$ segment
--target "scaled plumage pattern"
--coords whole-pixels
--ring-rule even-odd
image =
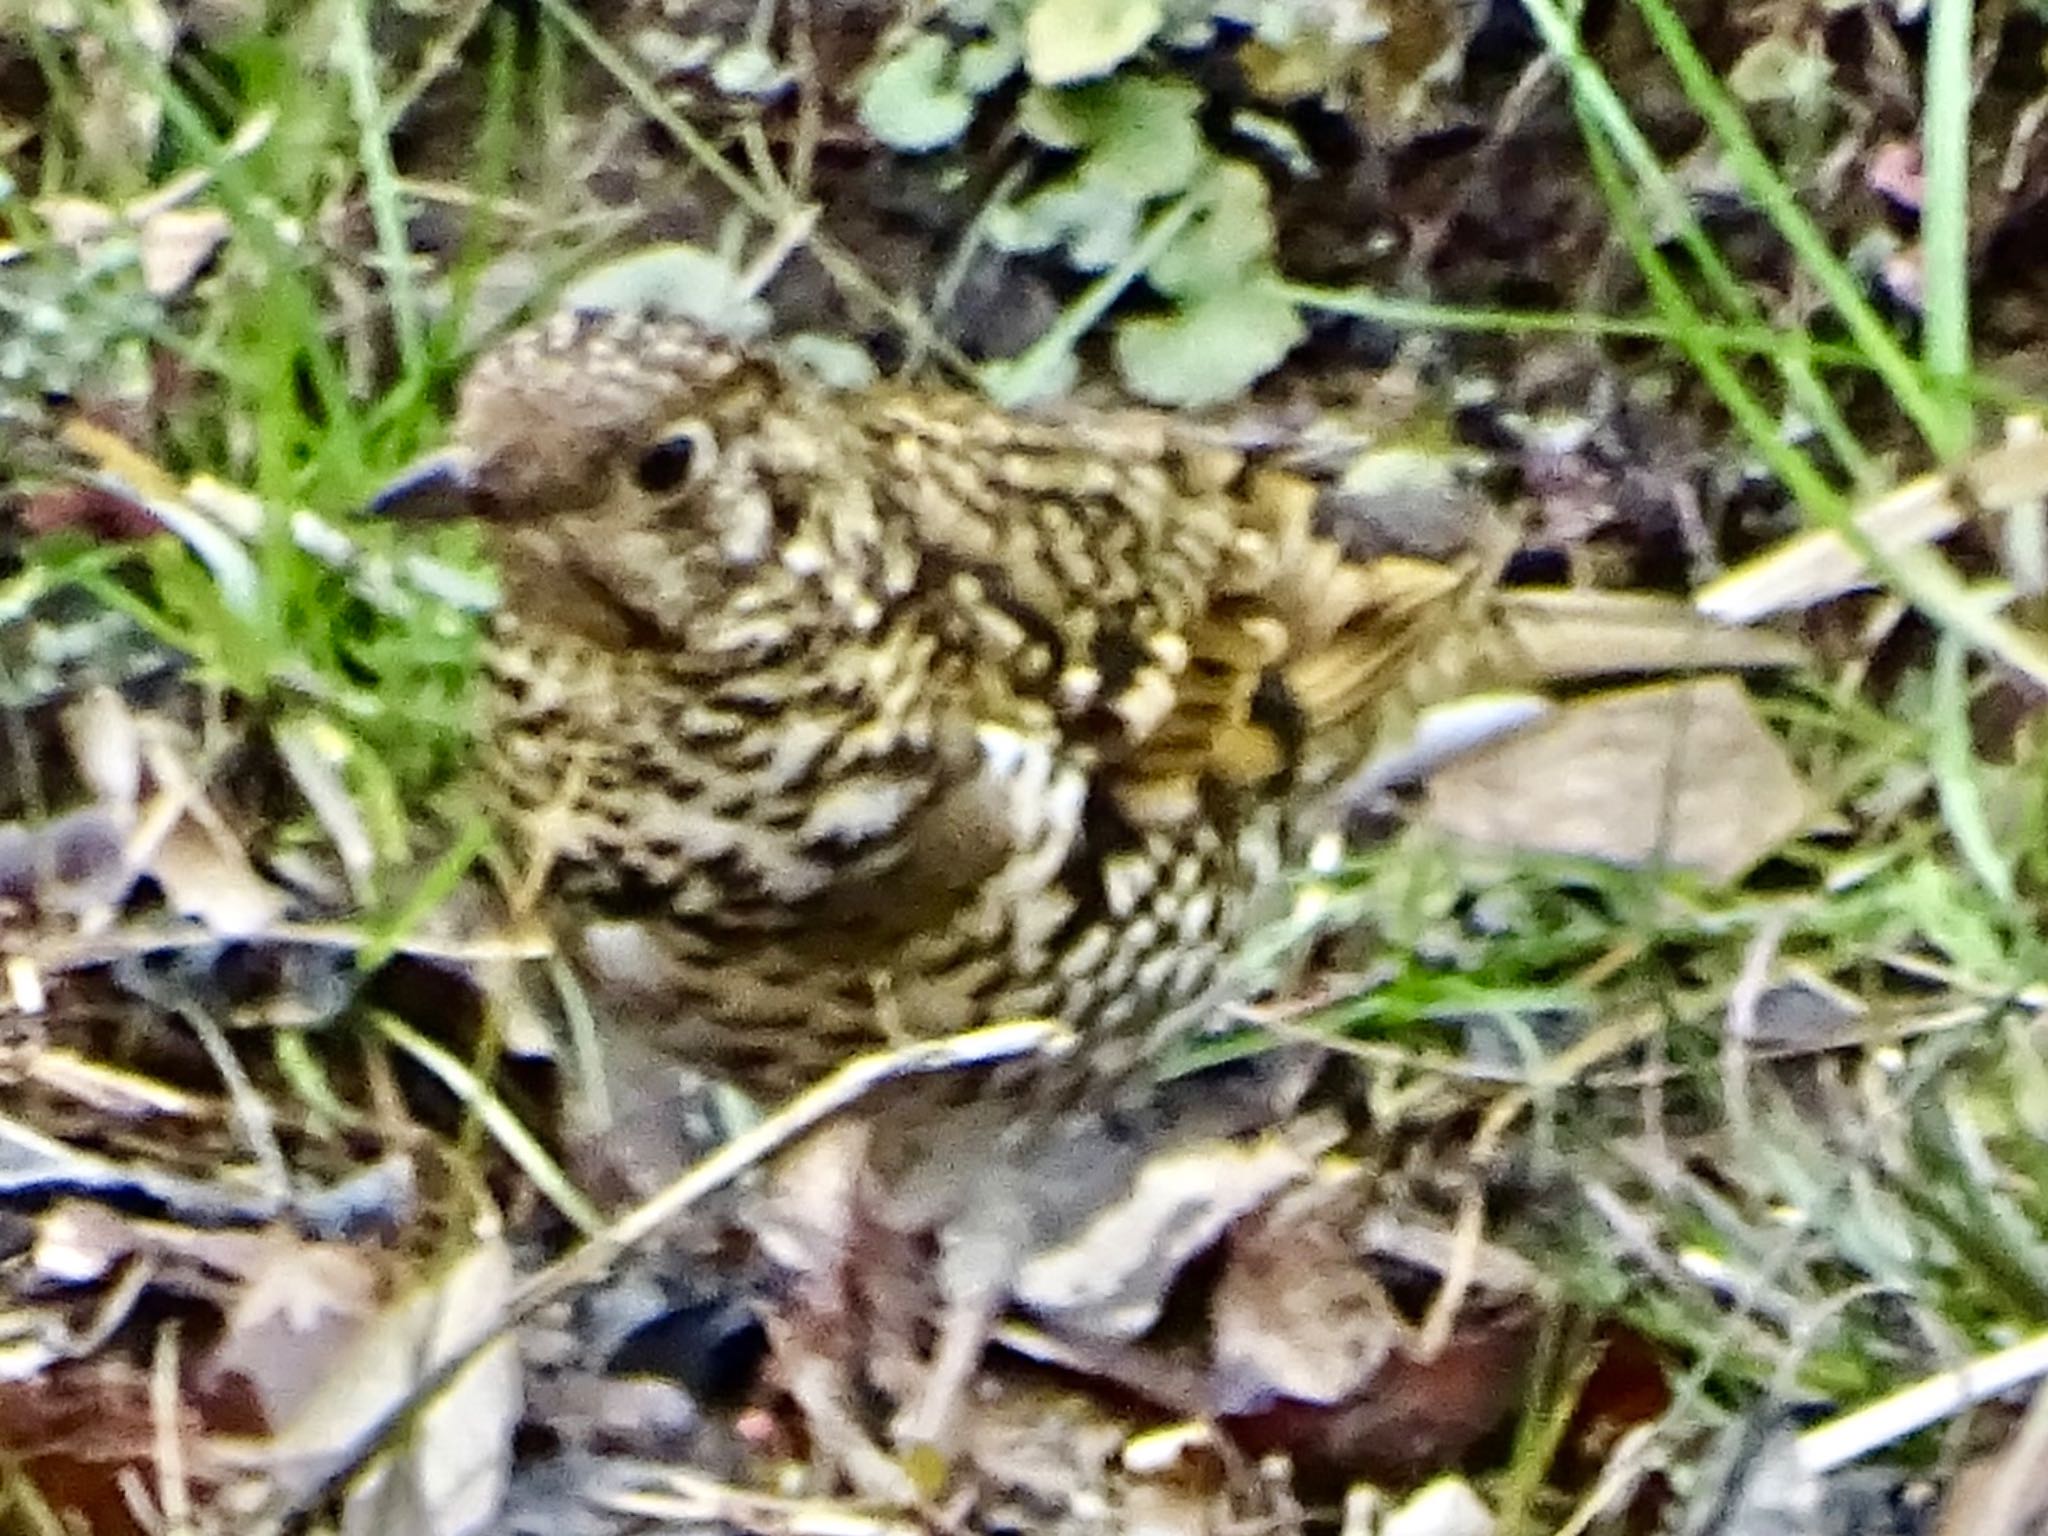
[[[484,356],[466,383],[451,445],[384,498],[399,511],[446,492],[485,524],[505,587],[490,646],[488,777],[509,819],[570,906],[646,920],[666,959],[674,1004],[660,1010],[663,1044],[761,1094],[777,1097],[895,1032],[930,1035],[1015,1016],[1056,1016],[1110,1055],[1214,987],[1226,959],[1342,780],[1416,697],[1526,681],[1539,670],[1516,635],[1512,600],[1464,571],[1406,558],[1353,563],[1312,527],[1313,487],[1139,413],[1024,419],[964,394],[886,387],[838,393],[684,322],[563,313]]]

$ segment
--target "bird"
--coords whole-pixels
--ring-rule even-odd
[[[1783,645],[1706,622],[1677,599],[1504,589],[1481,562],[1352,557],[1320,522],[1315,484],[1150,408],[1007,411],[974,392],[922,383],[833,388],[771,352],[682,319],[566,307],[483,352],[463,382],[447,443],[403,471],[372,503],[380,515],[477,520],[502,582],[486,645],[481,783],[552,908],[641,933],[661,1003],[636,1009],[663,1050],[770,1102],[887,1043],[1033,1016],[1069,1024],[1102,1071],[1126,1071],[1233,981],[1232,960],[1386,733],[1431,699],[1546,680],[1561,669],[1536,638],[1567,618],[1602,671],[1782,663]]]
[[[821,1384],[801,1365],[809,1418],[846,1474],[874,1496],[908,1497],[921,1482],[870,1442],[855,1404],[899,1397],[893,1444],[943,1448],[1021,1257],[1098,1209],[1103,1149],[1145,1144],[1147,1068],[1174,1039],[1256,985],[1247,941],[1285,906],[1289,873],[1342,818],[1350,786],[1436,701],[1614,672],[1783,665],[1798,654],[1777,637],[1714,623],[1677,598],[1504,588],[1494,559],[1355,558],[1334,535],[1314,482],[1155,409],[1006,410],[973,392],[920,381],[835,388],[766,349],[692,321],[568,306],[486,349],[464,379],[446,443],[400,472],[370,504],[387,518],[475,520],[500,581],[484,647],[479,785],[556,931],[599,982],[600,1023],[772,1106],[885,1046],[1025,1018],[1065,1025],[1076,1048],[1011,1076],[901,1095],[870,1112],[867,1163],[897,1224],[937,1232],[936,1323],[919,1384],[881,1383],[838,1269],[797,1283],[784,1325],[846,1351]]]

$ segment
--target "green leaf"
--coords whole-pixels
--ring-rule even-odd
[[[1188,298],[1243,285],[1248,272],[1271,261],[1275,240],[1266,184],[1256,170],[1240,161],[1218,160],[1207,179],[1211,195],[1207,204],[1148,270],[1147,277],[1157,289],[1180,298]]]
[[[1022,132],[1046,147],[1061,150],[1080,150],[1088,144],[1095,130],[1084,109],[1090,95],[1087,90],[1063,91],[1034,86],[1021,98],[1015,122]]]
[[[1070,351],[1049,360],[1028,352],[1018,357],[992,360],[980,369],[978,376],[983,388],[994,401],[1008,408],[1061,398],[1071,393],[1079,377],[1079,363]]]
[[[1184,81],[1130,77],[1067,93],[1069,103],[1083,134],[1089,171],[1141,197],[1167,197],[1187,190],[1210,158],[1196,119],[1202,105],[1201,91]]]
[[[1215,293],[1169,316],[1131,320],[1118,328],[1114,348],[1119,371],[1136,392],[1154,403],[1192,407],[1213,404],[1232,397],[1278,364],[1303,337],[1306,329],[1294,305],[1276,289],[1262,285]]]
[[[1038,252],[1065,244],[1069,262],[1081,271],[1103,271],[1122,259],[1136,242],[1140,225],[1140,204],[1126,192],[1085,175],[1076,174],[1012,204],[992,209],[984,226],[989,240],[1000,249],[1016,252]]]
[[[1725,77],[1725,85],[1736,99],[1750,105],[1781,103],[1807,111],[1817,111],[1824,105],[1831,82],[1831,67],[1824,53],[1817,49],[1802,47],[1780,36],[1770,36],[1749,47],[1736,61]]]
[[[1026,97],[1019,121],[1040,142],[1079,153],[1073,171],[1011,204],[992,210],[985,230],[993,243],[1012,251],[1039,251],[1065,245],[1071,264],[1084,271],[1101,271],[1123,259],[1134,246],[1147,202],[1184,193],[1212,159],[1195,122],[1201,93],[1182,82],[1133,78],[1062,92],[1035,90]]]
[[[741,340],[759,334],[767,328],[770,312],[746,287],[741,274],[726,260],[707,250],[680,242],[651,246],[595,268],[577,280],[563,295],[568,307],[614,312],[681,316]]]
[[[746,44],[721,54],[711,67],[711,77],[720,90],[729,94],[768,99],[788,89],[794,81],[794,72],[756,44]]]
[[[2009,945],[1998,927],[1983,910],[1957,870],[1931,863],[1916,863],[1895,886],[1895,911],[1915,926],[1923,939],[1977,983],[2001,986],[2016,980],[2008,960]]]
[[[1026,21],[1024,55],[1030,78],[1041,84],[1064,85],[1108,75],[1152,39],[1165,19],[1159,0],[1039,0]]]
[[[863,125],[883,143],[907,153],[929,152],[955,142],[973,119],[974,97],[952,77],[953,56],[944,37],[922,32],[868,77],[861,94],[859,115]]]
[[[1022,61],[1021,45],[1015,38],[1005,35],[992,35],[967,42],[960,47],[955,60],[956,83],[963,89],[978,96],[994,90],[1015,74]]]

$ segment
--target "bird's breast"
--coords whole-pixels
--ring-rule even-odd
[[[850,878],[877,878],[901,858],[904,830],[941,786],[936,691],[929,686],[933,651],[910,633],[883,634],[866,647],[837,646],[824,658],[802,650],[752,668],[708,676],[688,657],[645,648],[618,649],[583,632],[508,613],[495,626],[489,649],[486,777],[498,806],[531,857],[549,861],[561,886],[615,910],[641,910],[743,926],[798,926],[808,905]]]

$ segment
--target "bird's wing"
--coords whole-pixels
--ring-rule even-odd
[[[1137,823],[1155,825],[1194,813],[1205,788],[1221,785],[1266,793],[1327,785],[1356,766],[1422,706],[1481,689],[1533,687],[1588,676],[1787,665],[1799,652],[1782,639],[1714,624],[1682,600],[1648,595],[1503,591],[1491,580],[1494,562],[1476,558],[1455,565],[1398,556],[1358,562],[1314,528],[1316,489],[1298,476],[1246,464],[1238,454],[1185,441],[1156,416],[1099,416],[1058,423],[1024,423],[968,400],[924,398],[879,411],[874,450],[892,498],[914,519],[920,539],[972,599],[1020,610],[1053,638],[1056,661],[1041,685],[1071,732],[1098,752],[1118,802]]]
[[[1352,562],[1311,528],[1315,489],[1294,476],[1248,468],[1237,453],[1183,440],[1156,416],[1101,416],[1061,423],[1024,423],[969,401],[909,398],[876,414],[878,473],[962,607],[984,604],[1021,616],[1018,629],[1050,636],[1047,676],[1022,679],[1051,702],[1068,732],[1097,752],[1117,801],[1136,823],[1155,825],[1193,814],[1206,787],[1270,791],[1294,775],[1305,751],[1335,724],[1370,714],[1381,694],[1400,683],[1409,662],[1452,617],[1469,573],[1420,561]]]

